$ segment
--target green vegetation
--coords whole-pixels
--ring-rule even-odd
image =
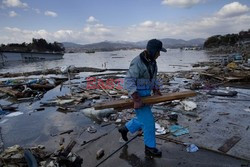
[[[34,39],[33,37],[32,42],[33,43],[26,43],[18,44],[14,43],[5,45],[4,44],[0,45],[0,51],[7,51],[24,52],[64,52],[65,50],[65,49],[62,44],[57,42],[51,43],[47,43],[47,41],[46,40],[41,38],[42,39]]]
[[[204,48],[216,48],[222,46],[231,46],[242,45],[250,41],[250,29],[247,31],[242,31],[237,34],[231,34],[223,35],[218,35],[212,36],[207,39],[204,44]]]

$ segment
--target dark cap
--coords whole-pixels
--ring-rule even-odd
[[[158,51],[167,52],[167,51],[164,47],[163,49],[163,45],[161,41],[156,39],[152,39],[148,41],[147,46],[148,47],[146,47],[148,51],[153,51],[151,50],[158,52]]]

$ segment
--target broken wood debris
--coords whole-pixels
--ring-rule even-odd
[[[0,91],[9,95],[12,96],[19,98],[20,96],[20,98],[23,97],[23,93],[12,89],[9,87],[2,87],[1,86]]]
[[[218,148],[218,150],[224,153],[228,152],[234,145],[238,143],[241,139],[239,136],[234,136],[229,139],[227,140],[226,141],[222,146]]]
[[[95,141],[101,138],[102,137],[107,135],[109,133],[105,133],[101,135],[88,141],[82,141],[84,142],[80,145],[83,146],[87,144]]]

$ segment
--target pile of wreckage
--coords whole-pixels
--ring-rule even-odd
[[[53,153],[47,153],[44,146],[40,145],[36,147],[26,148],[24,148],[18,145],[15,145],[4,150],[5,151],[0,154],[0,166],[10,166],[17,167],[15,166],[21,167],[30,166],[35,167],[39,166],[44,167],[63,167],[61,166],[70,167],[72,166],[77,167],[81,167],[82,162],[82,158],[75,154],[71,152],[72,148],[74,147],[76,143],[75,141],[71,141],[66,148],[62,147],[58,150],[57,150]]]
[[[220,55],[211,55],[210,57],[210,61],[208,62],[203,62],[196,64],[193,65],[193,67],[206,66],[210,67],[206,70],[201,72],[200,75],[206,77],[215,79],[220,81],[227,82],[232,82],[236,81],[237,82],[242,82],[249,81],[250,77],[250,59],[245,58],[241,55],[238,53],[234,53],[236,54]]]

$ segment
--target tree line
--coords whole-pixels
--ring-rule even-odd
[[[47,43],[47,41],[46,40],[41,38],[39,39],[37,39],[33,38],[31,43],[25,43],[25,42],[21,44],[16,43],[6,44],[8,45],[1,44],[0,47],[0,51],[7,51],[24,52],[59,52],[64,52],[65,50],[63,44],[57,42],[51,43]]]
[[[204,44],[204,48],[216,48],[220,46],[231,46],[240,45],[244,43],[246,41],[250,41],[250,29],[247,31],[242,31],[237,34],[233,34],[219,35],[215,35],[210,37],[206,40]]]

